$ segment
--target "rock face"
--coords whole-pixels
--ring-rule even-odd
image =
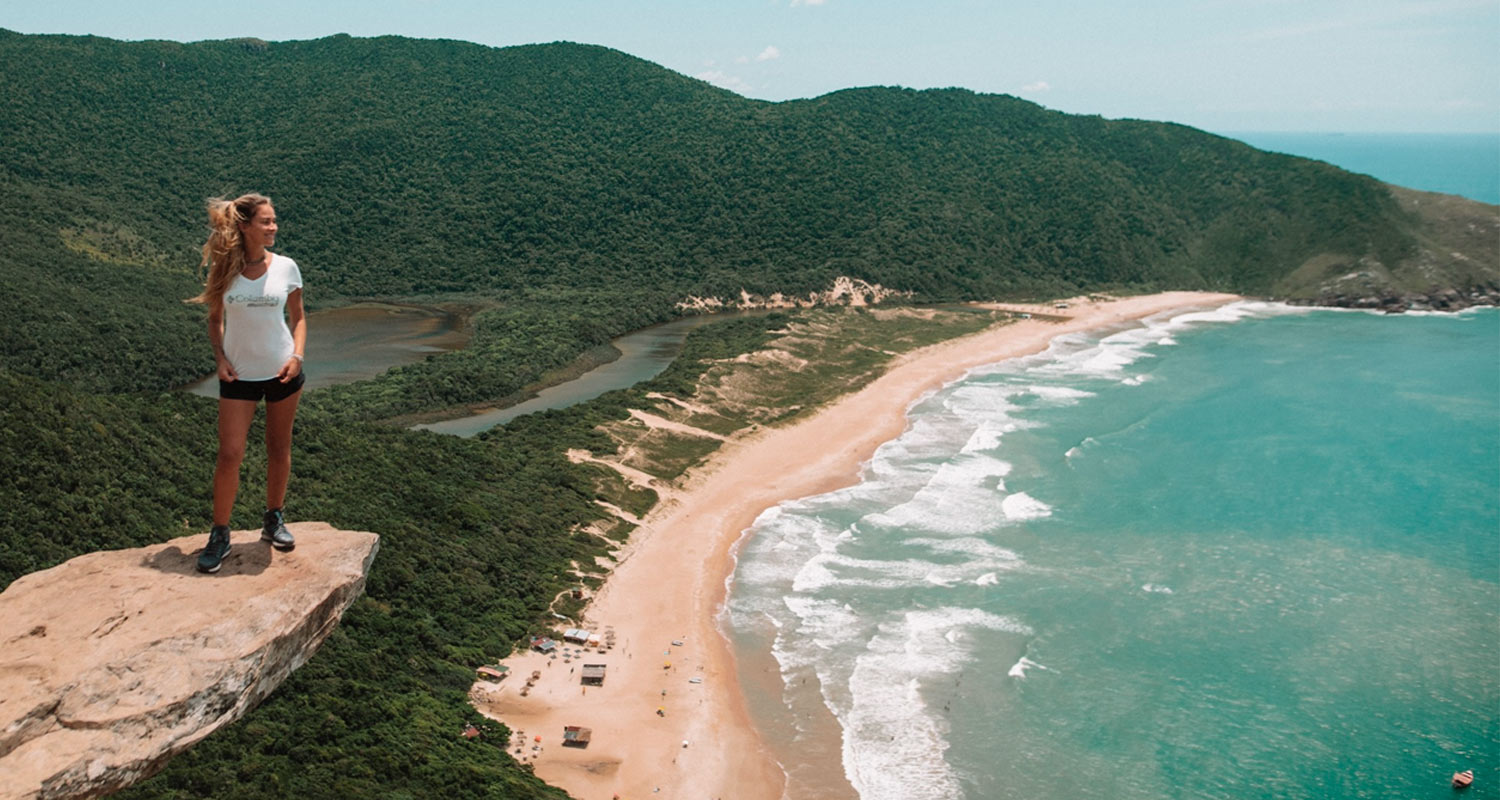
[[[259,540],[259,530],[234,532],[231,552],[217,575],[196,573],[195,556],[207,542],[203,533],[144,548],[91,553],[16,580],[0,596],[0,798],[94,797],[123,788],[156,772],[173,756],[253,708],[311,656],[363,589],[365,577],[379,545],[376,534],[335,530],[322,522],[289,524],[297,540],[296,550],[280,553]]]

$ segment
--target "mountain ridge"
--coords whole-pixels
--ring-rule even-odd
[[[400,214],[403,199],[430,201],[456,224],[443,247],[398,221],[387,234],[440,277],[398,277],[351,264],[365,248],[312,227],[299,242],[330,267],[338,292],[497,290],[568,267],[567,277],[596,283],[666,266],[665,282],[690,290],[732,291],[725,269],[748,281],[750,291],[812,289],[832,278],[826,260],[863,261],[864,279],[937,297],[1086,282],[1197,281],[1240,291],[1269,290],[1273,282],[1252,270],[1213,271],[1179,258],[1180,251],[1212,235],[1210,225],[1239,187],[1189,186],[1220,169],[1240,169],[1251,193],[1285,189],[1291,181],[1321,181],[1351,207],[1338,222],[1366,228],[1358,214],[1397,214],[1374,181],[1313,162],[1272,154],[1180,125],[1062,114],[1015,97],[958,89],[853,88],[782,103],[750,100],[610,48],[572,42],[492,48],[448,40],[335,37],[260,45],[232,39],[186,44],[14,35],[6,39],[9,83],[47,96],[47,114],[22,101],[4,116],[18,133],[0,152],[8,174],[124,190],[155,209],[162,189],[182,223],[194,218],[201,185],[252,184],[282,199],[288,222],[338,219],[361,190],[379,214]],[[61,158],[19,152],[42,133],[73,135]],[[1373,228],[1351,239],[1323,238],[1346,249],[1397,250]],[[108,155],[156,178],[151,189],[112,173]],[[150,238],[185,250],[195,225],[175,225]],[[238,166],[232,143],[257,137],[258,164]],[[1286,191],[1256,211],[1298,210],[1300,200]],[[748,257],[744,246],[786,261],[769,267]],[[168,175],[164,148],[191,169]],[[643,226],[655,236],[651,247],[625,234]],[[924,283],[905,260],[941,273]],[[941,241],[902,240],[917,231]],[[541,260],[540,274],[517,261]],[[1175,191],[1165,206],[1151,199]]]

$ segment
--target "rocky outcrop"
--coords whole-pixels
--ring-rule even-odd
[[[718,297],[702,297],[690,296],[676,304],[679,310],[694,313],[712,313],[730,309],[807,308],[832,305],[859,306],[875,305],[892,296],[910,297],[912,293],[891,289],[856,278],[840,275],[827,290],[798,295],[777,292],[766,295],[757,295],[742,289],[738,297],[727,301]]]
[[[1281,283],[1273,298],[1297,304],[1380,310],[1393,313],[1411,310],[1457,311],[1467,307],[1500,305],[1500,208],[1461,197],[1389,186],[1390,193],[1405,215],[1414,245],[1398,259],[1386,264],[1370,254],[1356,260],[1327,253],[1313,258]]]
[[[311,656],[363,589],[365,577],[379,545],[376,534],[335,530],[322,522],[289,525],[298,540],[296,550],[278,553],[259,540],[259,531],[235,532],[232,550],[219,573],[211,576],[195,572],[196,554],[206,542],[205,533],[143,548],[91,553],[14,581],[0,596],[0,798],[93,797],[115,791],[153,774],[176,754],[253,708]]]
[[[1393,314],[1408,311],[1456,311],[1475,306],[1500,306],[1500,288],[1488,287],[1461,289],[1434,289],[1424,292],[1404,292],[1377,285],[1354,291],[1328,291],[1310,299],[1292,299],[1291,304],[1378,310]]]

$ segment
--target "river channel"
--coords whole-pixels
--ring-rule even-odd
[[[705,324],[749,312],[736,312],[683,318],[638,330],[613,340],[612,345],[622,353],[620,358],[592,369],[575,379],[540,390],[535,397],[515,405],[470,416],[418,425],[413,428],[468,437],[526,414],[551,409],[565,408],[597,397],[609,391],[626,388],[660,374],[680,353],[685,339],[690,331]]]

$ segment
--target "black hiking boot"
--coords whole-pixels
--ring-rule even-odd
[[[285,525],[281,508],[265,511],[263,529],[261,539],[271,543],[276,549],[284,551],[292,550],[295,546],[294,537]]]
[[[216,525],[211,528],[208,544],[197,559],[197,568],[200,572],[209,573],[219,572],[224,558],[230,551],[230,527]]]

